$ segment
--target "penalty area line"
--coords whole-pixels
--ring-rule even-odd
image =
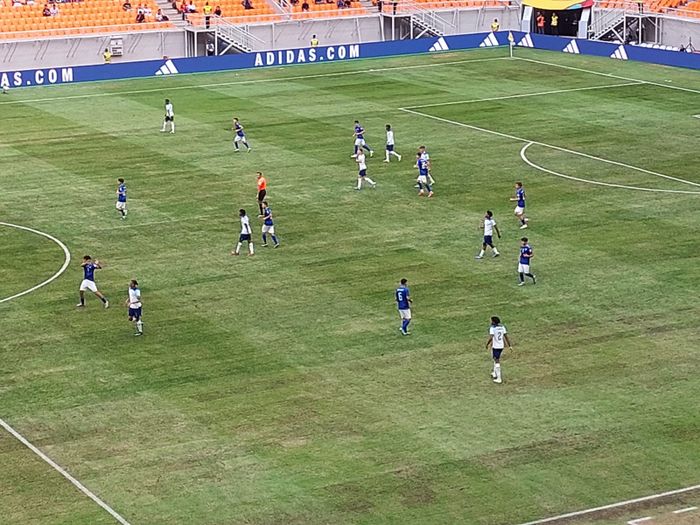
[[[6,298],[0,299],[0,303],[3,303],[12,300],[30,293],[40,288],[49,284],[59,277],[65,272],[69,265],[71,260],[71,256],[67,247],[62,241],[51,235],[41,231],[27,227],[5,222],[0,222],[0,226],[5,226],[30,232],[44,237],[50,240],[59,246],[63,250],[65,258],[64,262],[60,269],[51,277],[39,284],[32,287],[27,290],[18,293]]]
[[[65,478],[79,490],[107,512],[118,522],[122,525],[130,525],[128,521],[119,514],[69,473],[40,450],[25,438],[5,421],[0,418],[0,425],[9,433],[60,474]]]
[[[577,517],[598,513],[618,508],[672,496],[700,490],[700,485],[695,485],[678,489],[614,503],[606,505],[568,513],[519,524],[520,525],[540,525]]]

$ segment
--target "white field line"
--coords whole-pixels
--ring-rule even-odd
[[[573,92],[597,90],[611,88],[632,86],[646,84],[642,81],[636,81],[624,83],[592,86],[564,89],[546,91],[494,97],[456,101],[421,105],[411,106],[407,106],[400,109],[417,109],[452,105],[493,101],[524,98]]]
[[[696,118],[700,119],[700,114],[696,114],[698,115],[693,115],[694,118]]]
[[[570,66],[544,61],[526,58],[514,57],[517,60],[525,61],[555,67],[592,74],[600,76],[633,82],[638,82],[664,88],[699,94],[700,94],[700,90],[656,82],[651,81],[647,81],[606,73]]]
[[[680,514],[697,510],[699,508],[696,506],[693,506],[681,509],[680,509],[673,511],[673,514]]]
[[[700,187],[700,183],[696,183],[691,181],[670,176],[628,164],[603,158],[577,151],[550,144],[532,140],[505,133],[500,132],[436,116],[405,108],[398,108],[402,111],[438,121],[461,127],[505,138],[516,141],[534,144],[559,151],[622,167],[658,177],[698,187]]]
[[[87,488],[64,469],[31,443],[8,424],[4,420],[0,419],[0,425],[9,433],[38,456],[64,477],[78,489],[111,515],[114,519],[122,525],[131,525],[126,520],[102,500]]]
[[[700,485],[695,485],[674,490],[629,500],[619,502],[583,510],[528,522],[519,525],[538,525],[555,522],[561,520],[597,513],[629,505],[651,501],[662,498],[699,490],[700,490]]]
[[[645,517],[639,518],[636,519],[630,520],[627,523],[627,525],[638,525],[645,522],[649,521],[653,519],[653,517],[649,516]]]
[[[71,256],[69,251],[65,244],[58,239],[49,234],[27,227],[4,222],[0,222],[0,225],[27,231],[47,238],[55,243],[63,250],[65,258],[64,262],[60,269],[55,274],[45,281],[26,290],[6,298],[0,299],[0,304],[17,298],[30,293],[50,283],[63,274],[70,264]]]
[[[347,71],[331,73],[304,75],[266,79],[255,79],[205,84],[194,84],[182,86],[169,86],[148,89],[103,93],[94,93],[34,99],[28,99],[0,102],[0,106],[5,105],[60,101],[65,100],[117,96],[150,93],[167,91],[168,92],[193,89],[222,87],[236,85],[258,84],[302,80],[320,78],[335,77],[393,71],[428,68],[469,63],[496,61],[510,59],[507,57],[491,57],[493,58],[472,59],[435,63],[379,68],[371,68],[364,70]]]
[[[612,183],[600,182],[567,175],[554,171],[548,169],[538,165],[529,160],[526,155],[527,149],[534,144],[530,142],[524,145],[520,151],[520,155],[523,161],[533,168],[555,176],[567,179],[590,184],[617,188],[641,191],[652,192],[690,194],[700,195],[700,191],[690,191],[663,189],[646,188]]]

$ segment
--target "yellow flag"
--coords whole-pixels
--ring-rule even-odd
[[[508,38],[508,40],[511,44],[514,43],[514,38],[512,34],[513,33],[509,31]]]

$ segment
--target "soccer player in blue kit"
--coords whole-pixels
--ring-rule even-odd
[[[244,128],[240,122],[238,118],[234,117],[233,122],[233,129],[235,133],[233,144],[236,152],[240,152],[239,145],[241,141],[249,153],[252,149],[248,143],[245,135]]]
[[[417,161],[419,172],[417,182],[419,190],[418,196],[422,196],[427,192],[427,197],[432,197],[433,193],[430,181],[429,166],[429,161],[427,158],[419,157]]]
[[[263,215],[262,238],[263,242],[262,246],[267,248],[267,234],[270,233],[275,248],[279,247],[280,244],[278,239],[275,235],[274,223],[272,217],[272,213],[271,209],[268,204],[267,201],[263,201]]]
[[[85,255],[81,264],[81,266],[84,272],[84,277],[80,285],[79,291],[80,297],[80,302],[75,306],[80,307],[85,307],[84,290],[91,290],[103,303],[105,308],[109,308],[109,301],[98,289],[95,282],[94,274],[95,270],[102,268],[98,260],[93,261],[89,255]]]
[[[407,279],[404,278],[400,280],[400,286],[396,289],[395,294],[398,310],[402,323],[400,329],[401,334],[405,336],[410,335],[408,331],[408,327],[411,321],[411,313],[410,306],[412,303],[409,290],[407,286]]]
[[[509,199],[513,202],[517,202],[514,213],[521,224],[520,229],[524,229],[528,227],[528,223],[529,219],[525,215],[525,193],[522,182],[515,182],[515,196]]]
[[[493,382],[498,384],[502,383],[500,359],[502,353],[507,343],[509,350],[512,350],[512,346],[508,337],[506,328],[502,325],[499,317],[493,316],[491,319],[491,324],[489,328],[489,337],[486,344],[486,349],[491,349],[494,364],[491,375]]]
[[[127,213],[127,190],[125,182],[123,178],[119,178],[118,181],[116,209],[120,212],[122,220],[126,219]]]
[[[530,266],[530,261],[533,256],[533,251],[531,247],[528,243],[528,238],[524,236],[521,241],[518,269],[519,277],[519,286],[525,286],[525,276],[530,277],[534,285],[536,281],[535,275],[531,273]]]
[[[368,151],[371,157],[373,157],[374,152],[366,143],[364,137],[365,130],[360,124],[357,119],[354,123],[354,131],[353,135],[355,140],[354,143],[354,153],[351,157],[355,157],[362,148]]]

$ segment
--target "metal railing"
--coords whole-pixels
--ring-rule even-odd
[[[150,23],[109,25],[101,26],[86,26],[66,27],[34,30],[0,31],[0,40],[41,40],[53,38],[78,37],[87,37],[105,35],[116,33],[163,32],[178,31],[178,29],[168,22],[154,22]]]
[[[456,27],[455,25],[439,15],[435,10],[426,8],[421,2],[417,2],[410,0],[403,0],[398,5],[397,14],[408,14],[427,30],[442,35],[455,31]]]

